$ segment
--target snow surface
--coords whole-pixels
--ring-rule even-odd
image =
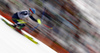
[[[0,53],[58,53],[49,47],[45,45],[45,44],[38,40],[33,37],[33,39],[37,41],[39,44],[40,45],[37,45],[33,43],[29,40],[14,30],[8,26],[0,19]],[[28,34],[29,36],[29,34],[24,31],[24,33]],[[1,16],[0,14],[0,18],[4,18]],[[31,37],[32,37],[32,36],[31,35]]]

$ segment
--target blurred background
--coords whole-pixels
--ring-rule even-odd
[[[38,29],[33,30],[37,25],[37,24],[30,21],[26,22],[29,24],[27,26],[28,28],[27,32],[28,30],[30,33],[35,32],[35,33],[42,34],[41,36],[42,36],[49,39],[55,43],[59,45],[64,48],[64,49],[70,53],[100,53],[100,38],[99,40],[100,36],[100,24],[99,26],[100,14],[99,16],[100,11],[99,8],[100,10],[99,4],[100,6],[100,1],[98,0],[0,0],[0,11],[4,11],[3,12],[8,14],[12,16],[15,13],[22,10],[28,10],[30,8],[35,8],[36,10],[36,14],[32,16],[34,16],[34,18],[38,19],[38,18],[42,20],[42,24],[41,25],[36,28]],[[52,44],[51,42],[47,42],[47,43]]]

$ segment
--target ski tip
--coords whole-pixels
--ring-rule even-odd
[[[24,35],[25,37],[31,41],[36,44],[40,44],[36,41],[31,37],[25,34]]]

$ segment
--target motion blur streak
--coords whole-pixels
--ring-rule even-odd
[[[30,18],[29,20],[31,21],[28,21],[24,19],[22,19],[28,23],[26,27],[24,29],[28,32],[33,36],[40,40],[44,43],[48,45],[50,47],[55,50],[59,53],[68,53],[66,52],[73,53],[100,53],[100,46],[99,48],[100,44],[99,45],[100,37],[100,24],[99,26],[100,20],[99,22],[100,18],[99,19],[100,15],[100,11],[99,8],[100,10],[99,4],[100,6],[100,1],[98,0],[2,0],[4,1],[0,1],[0,14],[4,14],[1,12],[4,12],[5,14],[9,14],[10,16],[7,15],[5,18],[6,18],[12,22],[11,17],[14,13],[22,10],[26,10],[30,8],[35,8],[36,10],[36,14],[32,16],[37,19],[41,19],[42,13],[44,12],[43,21],[42,22],[40,26],[39,24],[39,28],[38,26],[34,31],[30,30],[37,26],[37,23],[33,22]],[[44,11],[44,7],[45,7],[45,11]],[[32,35],[33,34],[35,35]]]

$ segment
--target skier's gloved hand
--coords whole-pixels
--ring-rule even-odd
[[[39,19],[37,19],[37,21],[40,25],[41,24],[41,20]]]

